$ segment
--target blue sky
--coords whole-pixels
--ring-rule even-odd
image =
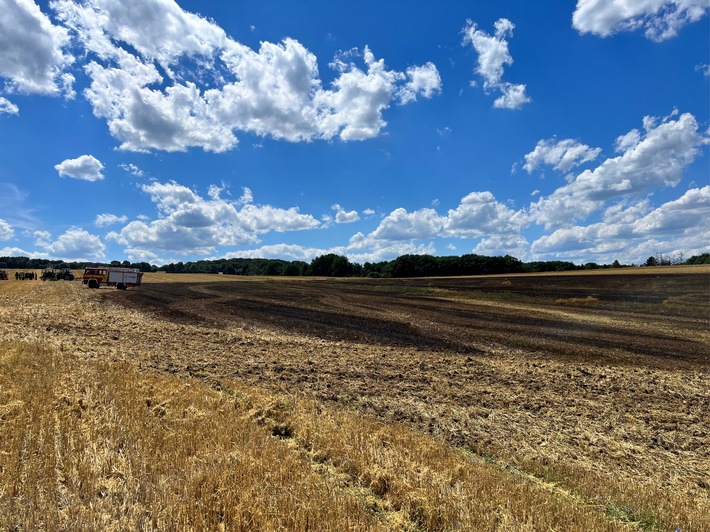
[[[343,2],[111,0],[69,1],[0,0],[0,254],[70,260],[171,262],[226,257],[261,257],[308,261],[327,252],[345,255],[355,262],[390,260],[404,253],[513,255],[521,259],[638,263],[659,254],[687,257],[710,251],[710,2],[706,0],[593,0],[538,2],[369,1]]]

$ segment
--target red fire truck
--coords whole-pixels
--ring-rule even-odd
[[[114,286],[120,290],[124,290],[130,287],[141,285],[142,277],[142,272],[137,268],[107,267],[93,266],[85,268],[82,279],[83,283],[90,288],[98,288],[101,286]]]

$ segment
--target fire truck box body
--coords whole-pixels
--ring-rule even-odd
[[[109,267],[93,266],[85,269],[82,281],[90,288],[98,288],[102,286],[113,286],[123,291],[129,287],[141,286],[142,274],[138,269],[132,268]]]
[[[123,283],[126,285],[136,285],[140,284],[137,272],[131,272],[115,271],[109,270],[108,281],[109,285]]]

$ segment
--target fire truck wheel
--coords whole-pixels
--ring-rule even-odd
[[[88,283],[88,287],[91,288],[98,288],[99,286],[99,284],[97,280],[95,279],[89,279]]]
[[[123,283],[117,283],[116,288],[120,290],[125,290],[127,288],[125,284]]]

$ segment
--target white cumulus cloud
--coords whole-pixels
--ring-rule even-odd
[[[0,249],[0,256],[24,256],[32,258],[43,258],[25,250],[21,248],[15,247],[4,247]]]
[[[260,235],[270,232],[281,232],[314,229],[321,225],[312,215],[300,213],[298,208],[281,209],[267,205],[256,205],[251,203],[251,190],[244,188],[244,196],[236,201],[229,201],[220,196],[221,187],[210,187],[208,197],[203,197],[189,188],[174,182],[163,183],[155,182],[141,187],[156,205],[159,216],[153,220],[132,220],[120,230],[109,233],[106,238],[130,248],[133,254],[140,254],[141,250],[155,252],[170,252],[178,254],[197,254],[208,255],[221,246],[232,246],[257,243]]]
[[[537,257],[579,260],[580,257],[596,256],[603,262],[609,263],[622,256],[625,260],[641,263],[650,255],[661,253],[670,254],[682,251],[688,256],[707,252],[710,239],[710,228],[706,222],[710,214],[710,185],[702,188],[689,190],[676,200],[670,201],[651,211],[646,199],[625,209],[615,209],[613,215],[605,217],[604,221],[584,226],[577,226],[562,228],[540,238],[531,245],[531,252]]]
[[[0,97],[0,114],[4,114],[15,115],[19,114],[19,107],[15,104],[3,97]]]
[[[501,92],[501,96],[494,101],[494,107],[498,108],[517,109],[530,102],[531,98],[526,93],[526,84],[515,84],[502,81],[505,66],[513,65],[513,59],[509,51],[507,38],[512,36],[514,25],[510,20],[502,18],[494,23],[495,32],[492,36],[478,28],[477,24],[469,20],[463,30],[464,36],[464,44],[470,44],[478,55],[478,63],[475,71],[482,77],[484,82],[483,87],[485,91],[497,90]]]
[[[298,260],[308,262],[319,256],[330,254],[346,256],[352,261],[357,263],[374,262],[392,260],[402,255],[409,254],[433,254],[437,251],[432,242],[421,244],[398,241],[383,241],[367,236],[362,233],[358,233],[350,239],[347,245],[327,248],[317,248],[293,244],[278,244],[266,245],[253,249],[237,251],[227,254],[227,258],[235,257],[246,258],[267,258],[291,260]]]
[[[382,253],[374,253],[375,248],[381,250],[388,246],[398,249],[403,253],[412,253],[412,251],[402,251],[401,246],[432,248],[434,243],[418,242],[439,238],[480,239],[475,252],[481,253],[485,250],[494,254],[516,254],[522,256],[528,243],[520,231],[528,224],[527,214],[522,211],[516,211],[498,201],[490,191],[470,193],[463,197],[457,207],[448,211],[446,215],[439,215],[435,209],[422,209],[410,212],[403,208],[395,209],[381,221],[379,226],[369,235],[359,233],[352,238],[348,247],[350,253],[357,251],[362,254],[371,256]]]
[[[59,18],[73,33],[92,59],[84,68],[91,82],[84,94],[93,107],[95,115],[106,120],[111,134],[120,142],[121,149],[133,151],[185,151],[191,147],[199,147],[206,151],[225,152],[238,144],[236,133],[243,131],[293,142],[321,139],[363,140],[377,136],[386,125],[382,115],[392,102],[409,103],[419,96],[429,98],[440,92],[441,80],[433,63],[410,67],[404,72],[389,69],[368,47],[339,55],[330,65],[338,73],[330,87],[322,86],[316,56],[295,39],[285,38],[280,43],[262,42],[257,51],[233,40],[214,22],[185,11],[172,0],[132,0],[124,2],[100,0],[79,4],[66,0],[56,0],[53,4]]]
[[[710,218],[710,185],[702,188],[689,190],[679,199],[668,202],[633,222],[634,235],[651,236],[657,237],[669,234],[684,234],[699,232],[704,235],[710,234],[710,227],[707,222]],[[701,243],[708,244],[710,240],[704,239]]]
[[[94,223],[97,227],[104,227],[120,223],[125,223],[128,219],[126,215],[119,216],[112,214],[105,213],[97,215],[96,219]]]
[[[525,165],[522,167],[529,173],[531,172],[542,164],[546,164],[561,172],[569,172],[572,168],[587,162],[593,161],[601,152],[601,148],[593,148],[572,139],[555,140],[557,139],[548,139],[546,140],[540,140],[533,151],[525,155]]]
[[[401,240],[433,238],[441,232],[444,224],[444,218],[440,217],[434,209],[421,209],[413,212],[409,212],[403,208],[397,208],[382,220],[379,226],[372,234],[374,238],[382,240],[391,240],[396,241]]]
[[[621,151],[621,155],[607,159],[594,169],[585,171],[572,178],[571,182],[539,200],[530,206],[530,216],[532,220],[548,228],[584,219],[592,213],[600,209],[610,200],[641,195],[655,189],[676,186],[680,181],[684,171],[700,154],[700,147],[708,143],[708,137],[701,132],[694,116],[686,112],[676,119],[665,118],[660,124],[648,117],[644,121],[647,131],[643,134],[635,130],[617,139],[617,149]]]
[[[683,26],[700,20],[708,10],[709,4],[707,0],[579,0],[573,15],[573,27],[581,33],[592,33],[606,38],[619,32],[643,30],[647,38],[654,41],[662,41],[675,37]]]
[[[0,241],[4,241],[9,240],[14,236],[14,231],[11,225],[6,221],[0,218]]]
[[[373,233],[366,235],[360,231],[351,237],[347,245],[340,251],[332,251],[334,252],[346,255],[352,261],[360,263],[369,262],[376,262],[394,259],[405,254],[429,254],[431,255],[436,253],[436,247],[432,241],[426,242],[417,242],[411,239],[399,240],[393,240],[383,239]]]
[[[331,138],[337,135],[343,140],[362,140],[374,137],[386,126],[382,113],[402,90],[399,86],[408,78],[404,73],[387,69],[383,59],[377,59],[372,51],[366,46],[362,54],[367,70],[362,70],[353,62],[348,60],[352,54],[348,54],[336,59],[331,66],[341,73],[332,84],[333,90],[318,90],[314,97],[315,106],[319,110],[317,123],[320,138]],[[411,79],[406,85],[400,103],[407,103],[414,100],[413,96],[418,92],[425,96],[434,94],[426,88],[430,85],[416,86]]]
[[[54,167],[58,172],[61,177],[68,177],[88,181],[96,181],[104,179],[102,172],[104,166],[100,161],[91,155],[83,155],[75,159],[68,159],[58,164]]]
[[[45,257],[59,259],[67,261],[87,261],[96,260],[98,261],[106,259],[105,253],[106,247],[99,237],[90,233],[82,228],[74,227],[69,229],[61,235],[56,240],[52,240],[51,233],[44,231],[39,231],[35,233],[35,244],[42,249],[42,255]]]
[[[236,251],[227,254],[225,258],[268,258],[290,260],[296,260],[309,262],[318,256],[329,254],[335,251],[328,249],[308,247],[294,244],[272,244],[253,249]]]
[[[336,213],[335,219],[336,223],[352,223],[360,220],[359,214],[356,210],[348,211],[342,208],[339,204],[336,204],[331,207]]]
[[[416,100],[418,93],[427,98],[431,98],[442,91],[442,83],[440,75],[437,68],[433,63],[429,62],[424,65],[411,67],[407,69],[406,73],[408,80],[401,90],[399,96],[401,103],[405,104]]]
[[[446,235],[461,238],[475,238],[488,235],[517,234],[525,222],[524,217],[518,212],[514,211],[505,205],[497,201],[491,192],[486,191],[482,192],[473,192],[464,197],[456,209],[449,210],[445,225]]]
[[[498,87],[502,94],[502,95],[494,100],[494,108],[513,109],[520,109],[523,105],[532,101],[530,97],[526,93],[526,85],[522,84],[516,84],[505,82],[499,85]]]
[[[528,260],[529,254],[530,244],[526,238],[520,234],[512,234],[510,235],[495,235],[484,238],[473,248],[472,252],[476,254],[490,256],[499,256],[510,255],[521,260]]]
[[[651,203],[649,197],[634,203],[627,200],[623,200],[607,208],[603,214],[603,221],[607,223],[631,223],[643,217],[652,210]]]
[[[12,91],[50,95],[63,94],[69,98],[74,96],[72,85],[75,78],[65,70],[75,61],[72,56],[63,51],[69,43],[69,34],[65,28],[53,25],[49,18],[44,14],[33,0],[5,0],[0,11],[0,76],[8,79],[8,88]]]

